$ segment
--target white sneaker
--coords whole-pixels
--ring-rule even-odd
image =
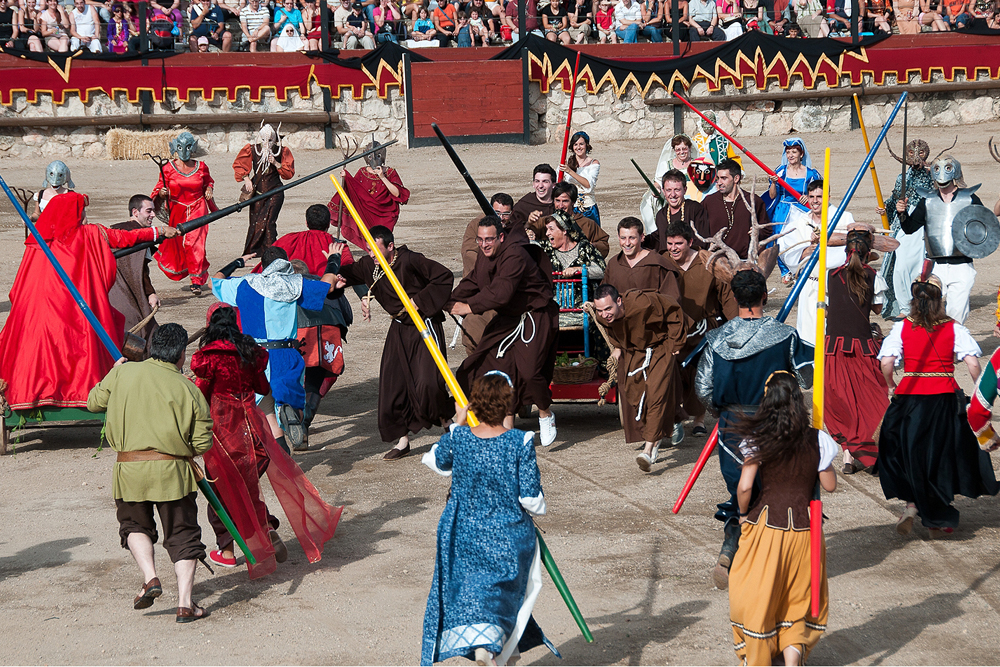
[[[652,462],[650,456],[644,452],[642,452],[636,457],[636,461],[638,465],[643,472],[649,472],[651,468],[651,464]]]
[[[555,442],[557,435],[554,412],[548,417],[539,417],[540,439],[542,446],[547,447]]]
[[[658,456],[658,449],[659,451],[661,441],[657,441],[653,446],[651,454],[649,455],[650,463],[655,464],[657,460]]]
[[[675,423],[673,431],[671,438],[671,446],[676,446],[680,444],[683,440],[685,436],[685,432],[681,423]]]
[[[477,648],[475,651],[475,663],[480,666],[492,665],[496,665],[493,654],[484,648]]]

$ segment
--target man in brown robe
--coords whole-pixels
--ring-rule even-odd
[[[492,310],[481,314],[470,314],[462,319],[463,334],[462,339],[468,355],[472,354],[486,326],[496,313]],[[477,240],[479,223],[484,217],[480,216],[470,221],[464,235],[461,249],[463,264],[463,278],[469,275],[472,271],[478,258],[481,254]],[[512,197],[505,193],[495,193],[491,199],[490,203],[495,213],[504,225],[505,239],[510,243],[512,236],[512,232],[510,222],[514,203]],[[518,229],[519,234],[514,234],[514,238],[523,238],[524,243],[528,242],[522,225]]]
[[[751,212],[744,200],[744,195],[754,208],[758,224],[765,224],[769,222],[765,206],[760,197],[755,195],[750,202],[750,194],[741,188],[742,171],[738,163],[728,158],[718,164],[716,182],[719,191],[705,197],[702,202],[707,218],[700,223],[695,222],[695,230],[706,239],[721,230],[727,230],[723,237],[723,242],[737,253],[742,260],[747,258],[750,242]]]
[[[644,442],[644,449],[635,460],[645,473],[657,459],[660,441],[672,433],[677,406],[676,384],[674,377],[677,362],[676,358],[685,340],[684,316],[676,299],[655,292],[632,290],[622,295],[611,285],[602,285],[594,292],[598,324],[606,329],[615,348],[611,355],[618,360],[617,378],[621,403],[621,415],[626,443]]]
[[[540,222],[541,218],[552,214],[555,209],[552,195],[552,191],[557,179],[555,170],[549,165],[544,163],[536,166],[533,171],[533,191],[525,195],[514,205],[512,215],[508,226],[520,226],[533,235],[533,240],[541,241],[544,236],[544,224]]]
[[[679,285],[679,269],[669,257],[665,257],[656,252],[642,247],[645,239],[642,221],[635,217],[626,217],[618,224],[618,234],[621,250],[614,258],[608,260],[603,283],[613,285],[621,293],[636,289],[641,290],[651,290],[670,297],[679,302],[681,297]]]
[[[125,316],[124,331],[128,331],[152,313],[153,309],[159,307],[160,300],[153,287],[150,279],[149,264],[152,258],[151,251],[145,251],[132,253],[117,260],[117,269],[116,280],[109,293],[109,299],[112,306]],[[112,229],[135,230],[152,226],[155,218],[154,202],[146,195],[137,194],[130,198],[129,205],[130,219],[124,222],[112,225]],[[158,327],[154,317],[136,334],[146,340],[145,356],[148,356],[150,343],[153,333]]]
[[[701,203],[685,198],[687,183],[685,175],[677,169],[671,169],[664,174],[661,185],[666,205],[655,215],[656,231],[648,236],[644,245],[660,254],[666,253],[666,231],[670,224],[677,222],[683,222],[697,229],[707,228],[707,217]]]
[[[453,292],[448,306],[451,313],[460,317],[495,310],[497,315],[488,323],[473,353],[464,360],[456,373],[459,382],[467,392],[473,380],[492,370],[501,370],[510,377],[515,391],[505,424],[512,428],[514,415],[520,407],[533,404],[538,407],[542,446],[549,446],[556,438],[555,418],[550,410],[551,400],[550,384],[555,362],[555,345],[558,333],[558,307],[553,298],[552,282],[524,245],[505,241],[503,226],[498,216],[487,216],[479,223],[477,235],[482,252],[471,273],[462,280]]]
[[[692,247],[694,237],[689,225],[678,222],[669,226],[665,231],[667,252],[681,270],[680,286],[682,294],[680,303],[685,315],[695,323],[697,333],[690,335],[678,357],[681,363],[697,347],[706,331],[717,328],[738,315],[738,305],[732,293],[729,283],[715,276],[706,266],[706,253],[700,253]],[[682,400],[683,413],[694,420],[692,434],[699,435],[707,433],[704,424],[706,409],[698,399],[694,390],[694,381],[698,364],[696,358],[685,367],[680,367],[680,374],[683,389]]]
[[[379,378],[378,419],[380,435],[385,443],[398,439],[397,445],[384,455],[384,459],[393,461],[410,453],[409,434],[434,426],[441,426],[454,415],[454,403],[447,392],[445,382],[421,336],[391,284],[370,253],[349,265],[342,267],[337,287],[364,285],[368,287],[369,298],[374,298],[392,318],[383,349]],[[444,356],[446,348],[442,324],[444,317],[442,310],[451,293],[454,279],[451,270],[404,246],[395,247],[393,233],[385,226],[374,226],[370,232],[407,294],[413,301]]]
[[[262,125],[254,140],[243,147],[234,161],[233,166],[235,180],[241,183],[240,202],[281,186],[282,179],[289,180],[295,175],[294,159],[290,150],[281,145],[281,138],[270,124]],[[249,206],[249,226],[243,254],[259,254],[278,239],[276,222],[284,201],[284,193],[280,192]]]
[[[553,187],[553,202],[555,210],[565,212],[581,230],[583,234],[598,251],[606,259],[610,251],[609,236],[593,219],[574,211],[573,207],[579,196],[577,187],[570,183],[562,182]]]

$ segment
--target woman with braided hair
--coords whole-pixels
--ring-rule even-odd
[[[951,504],[956,493],[973,498],[984,494],[995,495],[1000,491],[989,455],[981,449],[967,419],[965,398],[954,378],[955,361],[964,360],[974,382],[978,379],[980,349],[966,328],[947,316],[943,302],[941,280],[932,274],[924,280],[923,275],[912,284],[910,315],[896,324],[884,341],[878,355],[887,385],[894,394],[884,418],[879,440],[879,469],[881,485],[886,498],[898,498],[906,502],[906,509],[895,525],[898,533],[909,534],[918,515],[933,539],[948,537],[958,525],[959,513]],[[893,377],[894,367],[902,358],[904,372],[898,386]]]
[[[846,240],[847,263],[830,271],[828,283],[828,313],[825,343],[825,375],[827,384],[837,390],[825,392],[824,407],[825,425],[829,433],[844,449],[844,464],[842,472],[846,475],[874,467],[877,456],[877,431],[888,406],[887,387],[877,360],[878,344],[873,337],[870,322],[871,313],[880,313],[886,283],[869,265],[875,232],[869,225],[859,224],[849,229]]]

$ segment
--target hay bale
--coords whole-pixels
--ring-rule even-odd
[[[107,153],[113,160],[139,160],[146,159],[144,154],[148,153],[166,158],[170,156],[169,142],[183,132],[190,132],[185,128],[153,131],[135,131],[116,128],[108,131],[106,138],[106,147]]]

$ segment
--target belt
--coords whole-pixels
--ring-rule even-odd
[[[182,457],[166,454],[153,450],[144,450],[140,451],[119,451],[117,454],[117,463],[130,462],[175,460],[184,461],[191,460],[187,457]]]
[[[954,372],[904,372],[902,377],[953,377]]]
[[[936,264],[956,265],[960,264],[973,263],[973,259],[963,256],[948,256],[950,257],[931,258]]]
[[[268,349],[281,349],[292,348],[297,349],[302,346],[302,342],[295,339],[285,339],[287,340],[258,342],[261,348]]]

